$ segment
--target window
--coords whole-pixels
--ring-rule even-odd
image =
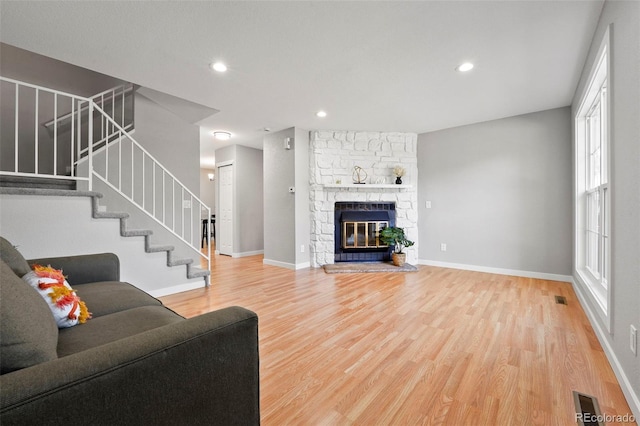
[[[608,91],[608,30],[597,57],[575,118],[576,156],[575,160],[576,168],[576,268],[580,279],[600,308],[602,316],[607,317],[610,291],[610,218],[609,145],[609,131],[610,113]]]

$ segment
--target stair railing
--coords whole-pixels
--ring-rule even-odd
[[[211,229],[211,209],[158,161],[127,132],[98,106],[93,101],[90,105],[91,114],[95,113],[102,118],[98,122],[98,126],[104,126],[114,130],[110,133],[102,129],[98,132],[90,131],[88,132],[108,135],[109,142],[94,150],[94,145],[90,145],[88,159],[91,174],[89,182],[96,178],[115,191],[185,243],[207,261],[210,270],[210,251],[208,243],[204,254],[200,248],[201,240],[200,228],[203,216],[208,221],[207,232]]]
[[[37,177],[83,181],[88,181],[90,176],[78,176],[72,166],[77,160],[77,151],[73,148],[81,138],[82,104],[91,101],[87,98],[7,78],[0,76],[0,97],[2,108],[2,138],[0,148],[0,174],[10,176]],[[69,115],[69,120],[64,123],[55,120],[48,128],[45,123],[60,115]]]
[[[134,89],[133,84],[129,83],[106,90],[91,97],[95,104],[99,106],[112,118],[122,126],[125,130],[130,131],[133,129]],[[71,112],[55,117],[43,125],[49,129],[56,124],[60,126],[71,120],[73,114]],[[88,109],[88,103],[81,108],[82,113]]]
[[[115,102],[111,102],[111,116],[101,107],[122,96],[124,110],[124,95],[133,88],[113,89],[87,98],[7,78],[0,76],[0,87],[2,98],[2,140],[0,146],[0,175],[74,180],[92,190],[96,179],[111,188],[205,259],[209,270],[211,265],[210,245],[203,251],[200,247],[201,242],[200,225],[204,216],[207,222],[207,233],[211,230],[211,209],[203,202],[136,141],[126,129],[128,125],[122,117],[121,124],[117,122]]]

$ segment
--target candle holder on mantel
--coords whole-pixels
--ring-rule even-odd
[[[353,176],[352,174],[354,184],[366,184],[365,180],[367,179],[368,175],[366,171],[362,168],[359,166],[355,166],[354,169]]]

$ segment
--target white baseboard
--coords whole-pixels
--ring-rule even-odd
[[[289,263],[285,262],[277,261],[269,259],[263,259],[263,264],[280,267],[286,268],[292,270],[297,270],[307,268],[311,267],[310,266],[310,262],[306,262],[298,264]]]
[[[572,276],[556,274],[527,271],[489,267],[474,265],[462,264],[430,260],[418,259],[417,264],[424,265],[457,269],[506,275],[516,276],[530,278],[567,282],[572,283],[573,281]]]
[[[623,392],[636,420],[640,418],[640,397],[635,392],[614,351],[606,337],[608,333],[603,329],[599,322],[597,313],[593,311],[580,285],[576,284],[576,280],[572,280],[572,285],[580,304],[585,312],[594,331],[617,378]]]
[[[295,269],[298,270],[308,268],[312,267],[311,266],[310,262],[304,262],[295,265]]]
[[[190,282],[173,286],[150,291],[147,291],[150,295],[157,298],[173,294],[187,291],[199,288],[204,288],[205,286],[204,278],[200,278],[200,279]]]
[[[254,251],[244,252],[236,253],[232,253],[232,257],[235,258],[245,257],[257,255],[264,254],[264,250],[258,250]]]

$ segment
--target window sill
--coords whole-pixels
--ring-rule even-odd
[[[607,294],[607,290],[602,288],[599,283],[595,283],[592,281],[590,272],[584,269],[579,269],[577,272],[578,284],[583,288],[594,304],[598,311],[599,316],[608,323]]]

